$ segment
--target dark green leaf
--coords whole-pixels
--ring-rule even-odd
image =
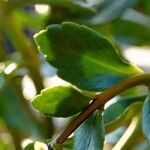
[[[41,94],[36,96],[32,101],[32,105],[38,110],[43,113],[47,115],[58,117],[67,117],[75,114],[78,113],[84,109],[89,103],[90,99],[86,97],[81,94],[76,90],[71,87],[67,86],[55,86],[57,87],[47,88],[43,90],[42,90]]]
[[[124,79],[135,74],[138,74],[142,72],[139,68],[127,62],[119,55],[117,51],[109,41],[87,27],[82,25],[81,26],[71,22],[67,22],[60,25],[50,25],[47,29],[42,31],[34,36],[36,42],[40,51],[45,55],[47,60],[55,67],[58,69],[58,76],[67,81],[75,85],[79,88],[85,90],[94,91],[98,91],[103,90]]]
[[[137,4],[135,8],[139,11],[145,14],[150,15],[150,1],[148,0],[140,0],[138,4]]]
[[[143,113],[142,122],[142,126],[143,132],[146,137],[147,138],[149,143],[150,143],[150,89],[149,89],[147,98],[146,98],[143,108]]]
[[[81,124],[75,132],[75,142],[74,149],[77,150],[103,150],[104,134],[104,124],[101,112],[99,112],[97,111],[82,124]]]

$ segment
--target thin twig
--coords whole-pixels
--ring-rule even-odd
[[[142,75],[135,76],[122,81],[116,85],[115,85],[103,92],[96,96],[96,97],[90,105],[89,103],[89,106],[74,119],[58,136],[55,140],[57,144],[63,144],[63,143],[68,137],[70,135],[91,115],[95,110],[101,107],[108,101],[117,95],[126,90],[135,86],[142,85],[148,85],[150,82],[150,74],[140,74]]]

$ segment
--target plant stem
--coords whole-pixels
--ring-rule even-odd
[[[34,46],[33,45],[23,32],[22,29],[21,23],[17,19],[13,13],[12,11],[10,15],[10,12],[7,17],[8,18],[5,18],[3,27],[7,33],[15,49],[16,50],[21,54],[23,61],[24,65],[26,66],[29,71],[29,75],[30,75],[33,81],[36,88],[37,93],[41,93],[39,92],[44,88],[43,83],[42,75],[41,77],[39,66],[40,68],[40,63],[38,58],[38,54]],[[46,130],[50,132],[47,134],[46,132],[46,138],[51,138],[53,134],[54,130],[54,126],[53,126],[51,118],[47,118],[49,119],[44,119],[44,125],[46,126]]]
[[[139,113],[138,115],[133,118],[131,123],[121,138],[118,142],[114,147],[112,150],[120,150],[118,149],[123,150],[132,149],[136,144],[137,140],[139,140],[139,138],[138,138],[141,131],[140,124],[141,118]]]
[[[6,55],[4,41],[4,36],[2,31],[1,30],[0,28],[0,62],[7,60],[6,59]],[[1,26],[0,25],[0,27],[1,27]]]
[[[3,26],[6,30],[7,33],[10,38],[13,45],[17,51],[19,51],[22,56],[24,64],[28,68],[30,76],[31,76],[35,85],[37,92],[37,93],[41,93],[40,92],[44,87],[42,82],[42,78],[39,69],[40,64],[39,66],[38,54],[32,44],[25,35],[22,31],[21,25],[20,23],[13,14],[13,12],[10,13],[12,14],[9,14],[6,20],[4,20],[8,23],[6,25],[6,22]]]
[[[70,135],[75,131],[75,129],[79,127],[94,111],[99,108],[103,107],[105,103],[117,95],[126,90],[135,86],[142,85],[148,85],[150,82],[150,74],[143,74],[135,76],[134,76],[125,80],[124,80],[108,89],[105,91],[96,96],[96,97],[88,107],[82,112],[68,125],[64,131],[61,132],[55,140],[55,142],[59,144],[63,144],[63,143],[68,137]]]
[[[16,130],[15,130],[10,127],[8,127],[8,128],[13,140],[15,148],[15,150],[21,150],[22,149],[21,144],[21,142],[23,138],[20,133]]]

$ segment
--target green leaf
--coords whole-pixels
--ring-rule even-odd
[[[55,140],[54,140],[50,142],[50,149],[55,150],[63,150],[62,147],[62,145],[60,144],[56,144]]]
[[[60,144],[56,144],[56,141],[54,140],[52,141],[48,144],[49,146],[50,147],[54,150],[73,150],[74,140],[74,138],[69,138],[67,139],[66,139],[62,145]]]
[[[139,20],[138,18],[140,17],[134,18],[134,20],[131,17],[134,16],[132,17],[136,16],[134,14],[131,16],[131,14],[129,19],[122,19],[115,21],[112,25],[112,31],[113,33],[120,42],[132,45],[150,45],[149,38],[150,40],[150,27],[145,26],[143,25],[144,23],[145,22],[148,24],[149,20],[144,18],[143,19],[147,21],[144,21],[140,24],[139,23],[134,21],[136,19]],[[126,31],[124,30],[125,28],[126,30]],[[116,27],[117,25],[117,29]]]
[[[149,0],[140,0],[138,4],[137,6],[136,4],[136,9],[144,14],[150,15],[150,4]]]
[[[144,103],[142,117],[142,128],[143,132],[147,139],[150,145],[150,89],[149,89],[147,98],[146,99]]]
[[[47,115],[58,117],[67,117],[75,114],[80,112],[81,111],[89,104],[90,100],[90,99],[86,97],[81,94],[76,90],[69,86],[57,86],[55,87],[47,88],[43,90],[42,90],[41,94],[36,96],[32,101],[32,105],[38,110],[43,113]]]
[[[128,0],[114,1],[106,0],[104,1],[103,1],[97,10],[98,13],[89,19],[88,22],[95,25],[98,24],[102,24],[107,23],[117,18],[122,15],[123,12],[129,8],[135,5],[138,1],[139,0]]]
[[[124,98],[120,98],[113,103],[104,110],[104,121],[106,125],[109,124],[115,120],[124,113],[129,106],[136,102],[142,102],[140,103],[144,102],[144,101],[146,97],[145,95],[141,96],[132,97]]]
[[[16,130],[20,132],[21,133],[31,134],[35,136],[39,137],[43,134],[42,133],[39,129],[39,127],[34,120],[33,120],[28,111],[24,105],[26,105],[22,102],[25,101],[20,90],[17,89],[21,88],[20,79],[19,80],[16,76],[15,81],[14,79],[6,85],[5,86],[1,91],[0,89],[0,118],[2,118],[5,122],[8,128],[11,128],[12,130]]]
[[[73,138],[69,138],[64,142],[63,146],[63,150],[73,150],[74,139]]]
[[[96,111],[92,116],[87,119],[89,120],[87,120],[79,126],[75,132],[75,142],[74,149],[77,150],[81,150],[85,149],[86,150],[103,150],[104,134],[104,125],[103,118],[101,112]]]
[[[95,32],[89,28],[85,26],[69,22],[66,22],[61,25],[52,25],[47,28],[34,36],[37,45],[39,49],[45,56],[49,63],[58,69],[58,76],[67,81],[75,85],[79,88],[83,90],[94,91],[98,91],[103,90],[113,85],[126,78],[135,74],[138,74],[142,72],[139,68],[127,62],[121,57],[117,51],[109,41]]]
[[[109,123],[105,125],[105,127],[106,133],[107,133],[111,132],[120,127],[126,124],[127,123],[136,115],[141,111],[143,104],[142,102],[136,102],[132,104],[124,110],[125,111],[118,116],[118,117]],[[116,110],[117,112],[117,109]]]
[[[146,96],[144,95],[142,96],[131,97],[125,98],[121,98],[117,100],[112,104],[105,109],[104,111],[103,118],[104,116],[105,129],[107,133],[111,132],[130,121],[132,117],[133,117],[140,111]]]
[[[20,11],[15,11],[15,16],[17,19],[18,20],[21,22],[24,28],[40,29],[42,26],[43,28],[46,21],[46,16],[42,16],[32,12],[19,10]]]

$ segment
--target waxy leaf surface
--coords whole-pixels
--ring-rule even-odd
[[[61,25],[55,24],[57,25],[51,25],[44,30],[34,36],[37,45],[39,49],[45,56],[48,62],[58,69],[57,73],[59,77],[71,83],[79,88],[83,90],[92,91],[100,91],[108,88],[122,80],[131,76],[143,72],[138,68],[122,59],[117,51],[109,41],[89,28],[85,26],[69,22],[66,22]]]
[[[121,116],[126,110],[127,108],[128,110],[128,107],[135,103],[139,102],[143,103],[146,97],[146,95],[144,95],[142,96],[131,97],[125,98],[120,98],[113,103],[104,110],[104,121],[106,125],[109,124]]]
[[[96,111],[96,112],[83,123],[79,126],[75,132],[75,142],[74,149],[77,150],[84,150],[82,149],[89,150],[103,150],[104,134],[104,125],[103,118],[101,112]]]
[[[55,87],[47,88],[43,90],[42,90],[41,94],[37,95],[32,101],[32,105],[39,111],[46,115],[48,115],[56,117],[67,117],[78,113],[81,111],[89,104],[90,98],[88,98],[84,96],[79,92],[71,87],[67,86],[57,86]]]

